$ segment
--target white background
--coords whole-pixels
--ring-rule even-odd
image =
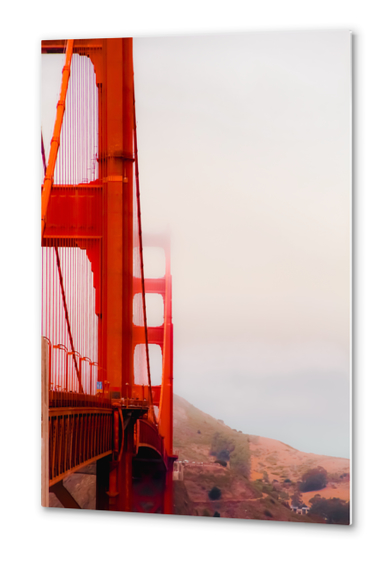
[[[196,560],[301,560],[383,559],[385,554],[385,485],[387,466],[386,414],[387,368],[386,364],[388,271],[387,266],[387,156],[388,100],[386,15],[381,1],[360,2],[339,0],[321,2],[276,0],[268,2],[198,0],[192,3],[173,1],[81,2],[71,0],[65,3],[45,2],[19,2],[2,10],[1,53],[1,152],[2,170],[1,229],[2,251],[1,286],[1,459],[1,511],[2,517],[0,551],[4,560],[90,560],[146,558]],[[39,318],[40,296],[39,260],[40,104],[39,79],[41,39],[96,36],[122,36],[212,31],[237,31],[271,29],[317,29],[348,28],[354,32],[354,309],[354,375],[353,526],[349,528],[268,522],[76,512],[40,509],[40,463]]]

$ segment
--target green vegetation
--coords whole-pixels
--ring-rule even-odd
[[[219,500],[222,494],[220,489],[216,486],[215,486],[209,491],[208,495],[210,500]]]
[[[272,500],[280,500],[278,499],[284,500],[289,499],[289,494],[286,492],[281,490],[279,491],[274,488],[271,484],[264,483],[258,479],[253,482],[250,482],[251,489],[253,489],[257,498],[263,497],[263,494],[267,494]]]
[[[309,503],[313,504],[314,503],[321,498],[321,495],[319,494],[317,494],[309,500]]]
[[[310,516],[318,515],[324,518],[328,524],[336,524],[349,525],[349,502],[335,498],[331,499],[317,498],[312,504],[309,513]]]
[[[250,455],[248,439],[244,436],[218,431],[214,433],[211,444],[210,453],[211,455],[216,457],[218,461],[230,462],[230,467],[231,469],[240,473],[247,478],[249,478],[250,470]]]
[[[262,481],[259,479],[258,479],[251,483],[251,485],[255,493],[256,497],[263,497],[263,489],[264,487]]]
[[[263,481],[268,482],[269,482],[268,474],[267,471],[263,471]]]
[[[297,490],[291,498],[292,505],[299,508],[302,507],[303,503],[301,494],[300,494]]]
[[[326,487],[328,481],[327,476],[327,472],[323,467],[318,467],[307,472],[302,476],[302,481],[299,485],[300,491],[304,492],[311,491],[320,490]]]
[[[235,449],[231,455],[230,461],[230,465],[231,469],[238,471],[248,479],[250,475],[250,455],[249,446],[248,442],[246,438],[241,438],[236,441]]]
[[[213,436],[211,446],[210,455],[215,456],[219,460],[229,461],[231,452],[233,452],[235,446],[232,438],[224,433],[216,431]]]

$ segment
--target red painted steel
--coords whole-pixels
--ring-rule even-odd
[[[42,192],[42,241],[43,263],[42,282],[42,331],[49,344],[49,427],[50,485],[55,486],[65,475],[90,462],[97,461],[97,509],[136,510],[172,513],[172,466],[175,458],[172,451],[173,357],[173,333],[171,299],[170,253],[168,239],[156,241],[166,251],[166,272],[161,280],[144,280],[143,248],[136,130],[132,46],[132,39],[42,41],[42,53],[67,52],[57,120]],[[161,327],[147,328],[145,297],[147,292],[161,294],[164,300],[164,323]],[[162,350],[163,362],[162,385],[152,387],[148,353],[148,343],[157,343]],[[149,478],[156,483],[153,500],[144,496]],[[135,384],[135,374],[145,372],[144,385]],[[135,356],[135,347],[144,344],[144,351]],[[154,403],[160,409],[157,418],[154,411]]]
[[[49,453],[50,457],[49,472],[50,486],[54,485],[73,471],[112,453],[112,442],[111,438],[112,426],[112,419],[111,410],[95,408],[75,407],[73,408],[56,408],[50,410],[49,419]]]
[[[47,168],[45,171],[45,177],[42,192],[42,207],[41,230],[41,234],[43,237],[46,221],[46,215],[50,197],[51,188],[53,183],[54,171],[60,140],[60,136],[62,125],[63,117],[65,110],[65,103],[70,73],[70,66],[72,57],[74,40],[68,40],[66,48],[66,59],[62,74],[63,74],[60,96],[57,107],[57,113],[54,128],[54,133],[52,138]]]

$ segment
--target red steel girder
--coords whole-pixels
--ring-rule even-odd
[[[88,239],[101,238],[102,234],[102,221],[98,219],[102,205],[102,183],[97,181],[88,183],[75,185],[54,185],[51,191],[51,195],[48,207],[46,225],[44,234],[42,244],[46,245],[48,239],[57,238],[66,241],[75,238],[83,238]]]

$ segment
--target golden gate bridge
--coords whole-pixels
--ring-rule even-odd
[[[91,463],[96,463],[96,510],[172,513],[173,443],[173,336],[169,236],[146,236],[142,234],[132,46],[132,38],[118,39],[56,40],[42,42],[42,54],[64,54],[65,60],[53,134],[48,155],[42,142],[43,181],[41,227],[42,257],[42,506],[49,506],[49,492],[53,492],[65,507],[80,507],[63,484],[64,477]],[[161,278],[145,279],[143,251],[146,246],[163,248],[165,256],[165,272]],[[162,326],[147,326],[146,295],[150,293],[161,295],[164,303],[164,318]],[[162,379],[160,385],[152,385],[149,351],[150,344],[159,346],[162,353]]]

